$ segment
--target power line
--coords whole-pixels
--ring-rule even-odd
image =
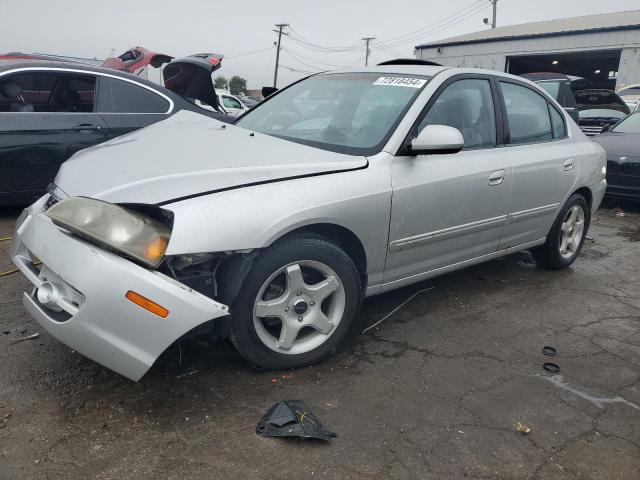
[[[271,50],[275,47],[272,47],[274,46],[263,49],[261,49],[247,52],[235,55],[230,56],[226,56],[225,55],[224,60],[228,60],[230,59],[237,58],[258,53],[264,52],[270,50]]]
[[[300,58],[313,63],[317,65],[332,67],[339,68],[346,68],[347,65],[334,64],[321,61],[304,55],[296,51],[294,51],[289,48],[282,47],[282,50],[292,57],[299,61]],[[300,62],[303,63],[305,62]],[[313,65],[308,65],[311,66]]]

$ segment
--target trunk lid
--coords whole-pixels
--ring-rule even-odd
[[[188,56],[168,63],[163,70],[163,76],[165,87],[177,94],[188,99],[201,101],[211,106],[216,110],[219,110],[217,98],[211,76],[214,71],[219,70],[224,55],[208,53],[201,53]]]

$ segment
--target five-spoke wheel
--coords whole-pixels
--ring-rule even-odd
[[[300,234],[284,238],[263,251],[254,259],[252,267],[240,285],[234,285],[229,280],[221,282],[222,293],[238,291],[231,303],[230,338],[241,354],[255,366],[272,369],[294,368],[315,363],[333,352],[348,331],[360,306],[363,296],[362,277],[353,261],[341,247],[323,237],[313,234]]]

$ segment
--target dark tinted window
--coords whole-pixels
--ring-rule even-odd
[[[420,124],[419,131],[428,125],[445,125],[457,128],[463,134],[465,149],[487,148],[496,146],[496,129],[492,95],[489,81],[482,79],[466,79],[457,81],[449,86],[441,93]]]
[[[169,102],[159,95],[148,89],[133,83],[109,77],[101,77],[99,93],[98,111],[108,113],[165,113],[169,108]]]
[[[9,77],[3,77],[0,81],[0,111],[27,112],[93,112],[96,80],[94,76],[59,72],[30,72],[16,74]]]
[[[553,134],[553,138],[562,138],[566,137],[566,128],[563,117],[560,114],[555,108],[549,105],[549,107],[551,118]]]
[[[547,100],[529,88],[510,83],[500,82],[506,108],[509,131],[509,144],[520,144],[545,141],[553,139]]]

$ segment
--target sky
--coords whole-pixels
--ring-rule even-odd
[[[483,22],[483,18],[492,16],[490,0],[351,0],[246,0],[242,2],[209,0],[157,0],[153,1],[111,0],[97,2],[84,0],[0,0],[3,22],[0,31],[0,52],[22,51],[104,59],[114,53],[118,55],[133,46],[140,46],[177,57],[204,52],[224,54],[225,58],[218,73],[228,77],[239,75],[247,79],[249,89],[272,85],[275,60],[275,23],[288,23],[282,43],[278,87],[282,86],[311,72],[364,64],[365,47],[361,37],[376,37],[371,43],[370,65],[392,58],[413,57],[414,45],[489,28]],[[497,25],[501,26],[575,16],[640,9],[640,0],[498,0]]]

